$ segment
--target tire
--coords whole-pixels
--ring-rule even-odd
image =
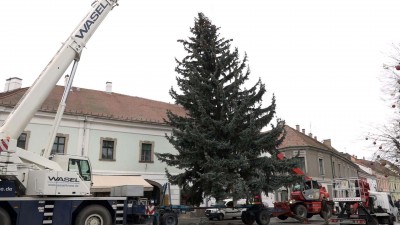
[[[224,219],[224,215],[222,214],[218,214],[217,219],[218,221],[222,221]]]
[[[178,218],[176,214],[177,213],[170,212],[168,212],[164,214],[161,219],[161,225],[177,225],[178,223]]]
[[[6,210],[5,210],[2,208],[0,208],[0,224],[5,225],[11,225],[11,220],[9,215]]]
[[[388,224],[390,225],[394,225],[395,217],[391,216],[390,215]]]
[[[298,204],[300,205],[296,205],[294,208],[294,213],[299,217],[303,218],[307,218],[307,213],[308,215],[306,207],[304,205]]]
[[[330,207],[328,207],[328,212],[326,213],[327,217],[327,219],[331,218],[333,213],[332,210],[332,208]],[[323,219],[325,219],[322,210],[320,213],[320,217]]]
[[[284,215],[280,215],[276,217],[281,220],[285,220],[289,217]]]
[[[111,216],[108,210],[104,207],[100,205],[90,205],[86,207],[80,212],[79,212],[75,220],[75,225],[89,225],[95,222],[99,225],[112,225],[112,221]]]
[[[242,222],[246,225],[252,225],[255,221],[255,217],[253,212],[247,211],[243,211],[241,217]]]
[[[257,213],[256,214],[255,218],[258,225],[268,225],[270,221],[270,213],[266,210],[262,210]]]

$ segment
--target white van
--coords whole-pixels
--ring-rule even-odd
[[[373,200],[374,204],[374,208],[376,209],[380,207],[384,210],[389,214],[391,215],[392,219],[393,222],[397,222],[397,220],[398,208],[395,206],[390,194],[391,193],[383,192],[370,192],[370,196]]]

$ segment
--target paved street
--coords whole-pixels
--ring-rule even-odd
[[[178,225],[197,225],[201,224],[214,225],[243,225],[242,221],[240,219],[232,220],[226,220],[220,221],[214,220],[210,221],[205,217],[189,218],[181,217],[180,216]],[[270,224],[273,225],[300,225],[300,224],[297,220],[289,218],[287,220],[283,221],[276,218],[271,218]],[[316,225],[322,225],[324,222],[319,216],[315,216],[309,220],[309,224]]]
[[[244,225],[240,219],[232,220],[227,220],[219,221],[215,220],[209,221],[206,217],[190,218],[186,218],[182,217],[184,218],[179,218],[179,222],[178,225]],[[287,220],[283,221],[276,218],[271,218],[270,225],[303,225],[297,221],[297,220],[289,218]],[[313,225],[323,225],[324,221],[318,216],[315,216],[310,219],[308,224]],[[400,225],[400,223],[395,223],[395,225]],[[257,223],[252,224],[256,225]]]

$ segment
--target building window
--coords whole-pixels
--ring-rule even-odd
[[[340,179],[341,177],[341,164],[338,164],[338,175]]]
[[[324,166],[324,162],[322,158],[320,158],[318,159],[319,163],[319,174],[321,175],[325,175]]]
[[[151,163],[153,163],[154,145],[154,142],[143,141],[141,142],[140,143],[140,162]]]
[[[305,157],[297,157],[298,162],[297,163],[298,168],[300,168],[305,174],[306,170],[305,161]]]
[[[114,161],[115,159],[115,155],[116,143],[115,139],[107,138],[102,138],[101,141],[101,152],[100,159],[103,160],[109,160]]]
[[[25,132],[21,133],[21,134],[17,140],[17,147],[20,148],[27,150],[27,146],[29,138],[29,136],[30,132]]]
[[[299,168],[305,173],[307,173],[307,166],[305,162],[306,162],[306,155],[304,150],[297,150],[293,151],[293,157],[297,158],[297,164],[298,168]]]
[[[332,175],[334,179],[336,176],[335,170],[336,170],[335,166],[335,162],[332,162]]]
[[[66,152],[68,139],[68,135],[58,134],[57,134],[54,140],[53,146],[51,152],[51,154],[65,154]]]

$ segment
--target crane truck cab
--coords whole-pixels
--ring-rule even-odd
[[[60,171],[34,170],[29,172],[28,181],[26,191],[26,195],[39,195],[54,196],[58,195],[67,196],[81,196],[90,195],[90,188],[92,185],[91,166],[88,158],[81,156],[59,155],[52,156],[52,161],[56,162],[60,166],[62,170]]]
[[[70,155],[66,155],[56,154],[51,157],[51,160],[56,162],[60,165],[62,169],[66,171],[70,171],[78,173],[85,182],[89,185],[91,185],[92,181],[91,171],[91,165],[88,157],[82,156]]]

